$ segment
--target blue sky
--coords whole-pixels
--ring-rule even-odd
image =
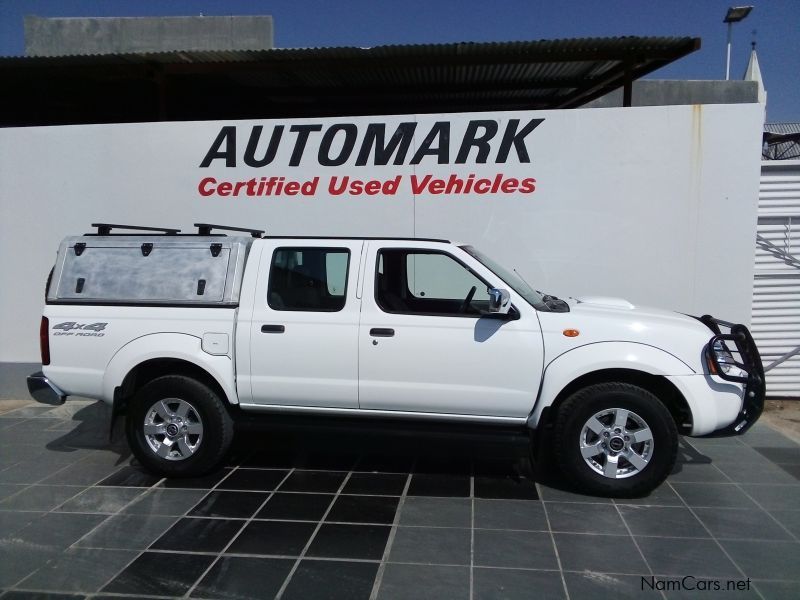
[[[527,40],[576,37],[637,35],[698,36],[702,38],[701,50],[651,75],[655,78],[682,79],[724,79],[726,26],[721,22],[728,6],[746,3],[726,0],[576,0],[568,1],[514,0],[405,0],[401,1],[353,0],[335,2],[331,0],[228,0],[0,0],[0,55],[24,54],[23,15],[30,14],[47,17],[66,16],[122,16],[271,14],[275,20],[275,42],[278,47],[367,46],[394,44]],[[754,38],[768,95],[767,121],[800,121],[800,0],[748,0],[756,7],[746,20],[734,26],[731,78],[740,78],[744,72]]]

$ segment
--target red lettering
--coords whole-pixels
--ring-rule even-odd
[[[441,194],[445,189],[445,181],[441,179],[434,179],[428,186],[429,193],[434,194]]]
[[[370,180],[364,185],[364,190],[367,195],[374,195],[378,194],[381,190],[381,182],[377,180]]]
[[[300,183],[296,181],[291,181],[286,184],[283,192],[287,195],[296,195],[300,189]]]
[[[420,182],[416,175],[412,175],[411,180],[412,194],[417,195],[422,194],[427,186],[432,177],[431,175],[426,175]]]
[[[511,178],[504,180],[500,188],[502,192],[507,194],[512,193],[516,191],[519,185],[519,180],[515,178]]]
[[[216,190],[219,196],[229,196],[233,188],[233,186],[230,182],[224,181],[219,183]]]
[[[474,189],[476,193],[481,194],[485,194],[490,191],[492,182],[488,179],[480,179],[475,182]]]
[[[201,180],[198,186],[198,191],[201,196],[207,197],[213,195],[214,193],[213,185],[216,184],[216,179],[212,177],[206,177]],[[208,188],[212,185],[211,189]]]
[[[521,181],[521,183],[519,191],[523,193],[531,193],[535,191],[535,187],[536,179],[532,178],[526,178]]]

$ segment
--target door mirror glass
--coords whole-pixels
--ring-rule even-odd
[[[510,297],[510,293],[505,289],[491,288],[488,290],[489,300],[488,308],[490,313],[504,314],[508,314],[511,308]]]

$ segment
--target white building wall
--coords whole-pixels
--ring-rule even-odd
[[[0,361],[35,361],[38,356],[38,326],[45,280],[62,236],[89,231],[94,221],[180,227],[187,231],[197,221],[265,228],[272,235],[430,236],[470,242],[519,272],[538,289],[561,296],[591,294],[623,296],[633,302],[749,323],[753,274],[752,247],[756,227],[762,109],[758,104],[736,104],[521,112],[262,121],[160,123],[0,129],[0,276]],[[315,196],[201,197],[197,186],[204,177],[236,181],[275,176],[304,181],[320,177]],[[384,123],[390,135],[401,122],[416,122],[416,134],[403,165],[357,166],[357,155],[368,123]],[[356,124],[358,133],[354,151],[341,166],[321,166],[317,157],[322,132],[311,133],[299,166],[290,166],[295,137],[291,125],[322,125],[324,131],[333,123]],[[439,177],[536,179],[534,192],[441,194],[413,193],[410,178]],[[471,120],[494,120],[499,126],[486,162],[477,162],[474,147],[463,164],[456,163],[460,143]],[[281,123],[286,129],[274,161],[258,169],[241,161],[252,126],[263,126],[262,154],[270,131]],[[400,181],[393,195],[330,195],[325,187],[331,176]],[[503,133],[511,120],[545,119],[523,141],[530,163],[512,148],[506,163],[496,161]],[[199,166],[224,124],[237,127],[237,166],[217,158],[206,169]],[[449,156],[425,155],[416,166],[408,163],[436,122],[449,122]],[[339,153],[345,134],[334,138],[331,154]],[[448,145],[441,135],[430,146]]]

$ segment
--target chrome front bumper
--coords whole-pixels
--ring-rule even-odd
[[[64,403],[67,395],[56,386],[40,371],[33,374],[27,377],[27,385],[30,395],[38,402],[50,405],[60,405]]]

